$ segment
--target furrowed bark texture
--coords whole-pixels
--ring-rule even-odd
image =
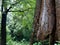
[[[56,33],[55,37],[57,41],[60,41],[60,0],[55,0],[56,2],[56,26],[57,30],[56,28]]]
[[[39,22],[39,28],[37,32],[37,39],[39,40],[43,40],[41,41],[45,40],[45,39],[49,34],[50,36],[52,32],[54,35],[56,30],[55,29],[56,25],[55,21],[56,23],[56,17],[55,4],[55,0],[42,0],[41,9],[40,13],[41,11],[40,15]],[[53,33],[53,31],[54,31],[54,32]]]
[[[42,0],[36,0],[36,6],[34,18],[33,26],[34,30],[31,36],[30,43],[30,45],[33,45],[34,41],[34,38],[36,38],[36,34],[39,26],[39,23],[40,13],[41,1]]]

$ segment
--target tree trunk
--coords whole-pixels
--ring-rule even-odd
[[[6,45],[6,21],[7,13],[3,12],[5,13],[2,12],[2,16],[1,27],[1,45]]]
[[[57,27],[56,32],[56,36],[55,34],[56,41],[60,41],[60,0],[56,0],[56,19],[57,17],[56,22],[56,29]]]
[[[30,41],[30,45],[33,45],[34,41],[35,43],[34,38],[36,38],[36,34],[39,26],[38,27],[39,21],[40,13],[41,1],[42,0],[36,0],[36,7],[35,12],[33,25],[34,31],[32,33]]]
[[[46,36],[50,35],[51,33],[50,44],[50,45],[54,45],[55,40],[54,36],[55,38],[56,26],[56,13],[55,4],[55,0],[42,0],[41,12],[39,22],[39,27],[40,27],[37,33],[37,37],[39,41],[40,40],[44,41]]]
[[[6,45],[6,20],[7,14],[7,10],[5,11],[3,11],[3,8],[4,0],[2,0],[1,11],[2,16],[1,25],[1,45]]]
[[[40,3],[40,0],[37,0],[37,6],[36,6],[35,17],[34,17],[34,31],[31,37],[31,43],[30,44],[33,45],[33,41],[34,41],[34,35],[36,35],[37,34],[38,36],[36,37],[38,41],[40,39],[45,40],[41,38],[44,36],[42,35],[42,37],[40,36],[40,34],[39,35],[37,33],[39,32],[36,32],[39,31],[39,24],[40,26],[42,25],[40,23],[41,22],[41,19],[44,19],[44,18],[40,17],[40,15],[44,14],[45,15],[48,13],[49,16],[50,16],[50,20],[48,20],[49,22],[48,23],[49,23],[50,27],[48,27],[49,29],[47,30],[48,31],[48,30],[51,31],[48,33],[53,32],[54,34],[53,35],[52,34],[50,39],[52,39],[55,33],[53,31],[55,31],[55,28],[54,27],[56,26],[56,23],[55,22],[56,22],[56,12],[55,12],[55,0],[48,0],[48,1],[47,0],[41,0],[42,2]],[[55,39],[52,40],[50,40],[50,44],[53,45],[55,41]],[[50,30],[51,27],[53,25],[53,28]],[[42,34],[47,35],[42,32]],[[41,26],[40,28],[42,28]],[[39,36],[41,37],[39,38]],[[44,1],[46,1],[44,2]],[[46,9],[48,9],[46,10]],[[44,12],[44,11],[46,11]],[[45,18],[47,18],[45,17]],[[51,18],[53,18],[51,19]],[[55,23],[53,24],[53,23]],[[52,30],[54,30],[52,31]],[[52,42],[53,41],[53,43]],[[42,4],[42,5],[41,4]],[[45,9],[45,10],[44,10]],[[43,23],[43,22],[42,22]],[[50,24],[51,24],[51,25]],[[44,28],[44,27],[43,27]],[[41,31],[40,31],[41,32]]]

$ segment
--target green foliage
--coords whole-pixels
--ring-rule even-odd
[[[6,29],[7,33],[7,42],[8,44],[7,45],[16,45],[12,43],[14,39],[16,41],[22,41],[20,40],[24,39],[28,41],[30,40],[31,34],[33,30],[33,21],[34,15],[35,5],[36,1],[34,0],[5,0],[4,3],[4,9],[9,8],[11,6],[13,7],[9,10],[12,11],[18,11],[16,12],[8,12],[7,19],[7,24],[6,22],[7,26],[6,27],[7,31]],[[12,4],[13,4],[16,3],[18,4],[16,4],[12,6]],[[17,3],[17,2],[18,2],[19,3]],[[10,43],[11,43],[12,44],[10,44]]]
[[[11,12],[11,13],[8,13],[8,15],[7,15],[7,26],[6,25],[7,33],[8,35],[11,35],[11,37],[13,38],[13,40],[18,40],[21,41],[24,37],[26,40],[29,40],[30,39],[31,33],[33,29],[33,18],[34,18],[35,3],[36,1],[35,0],[16,0],[14,1],[14,0],[10,1],[10,0],[7,0],[5,2],[6,5],[4,5],[4,8],[6,6],[8,9],[9,5],[14,4],[14,3],[18,2],[18,4],[15,5],[15,6],[14,5],[12,9],[10,9],[10,11],[18,11],[18,12]],[[19,12],[19,11],[22,11],[22,12]],[[6,5],[7,5],[7,6]],[[8,38],[8,37],[7,37]]]

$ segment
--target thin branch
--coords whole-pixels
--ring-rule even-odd
[[[24,10],[10,10],[9,9],[7,10],[8,12],[24,12],[24,11],[27,11],[31,9],[35,9],[35,8],[29,8]],[[1,11],[1,10],[0,10]],[[9,11],[8,10],[9,10]]]
[[[25,12],[20,10],[15,11],[11,11],[13,10],[9,11],[10,12]]]
[[[21,2],[19,1],[13,4],[11,4],[11,5],[7,10],[9,11],[11,8]]]
[[[33,8],[29,8],[24,10],[20,10],[12,11],[12,10],[8,12],[22,12],[27,11],[31,9],[35,9]]]

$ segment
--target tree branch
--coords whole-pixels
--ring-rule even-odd
[[[21,2],[19,1],[13,4],[11,4],[11,5],[7,10],[9,11],[11,8]]]
[[[35,9],[33,8],[29,8],[24,10],[20,10],[12,11],[12,10],[8,12],[22,12],[27,11],[31,9]]]
[[[25,12],[20,10],[15,11],[11,11],[13,10],[9,11],[10,12]]]

